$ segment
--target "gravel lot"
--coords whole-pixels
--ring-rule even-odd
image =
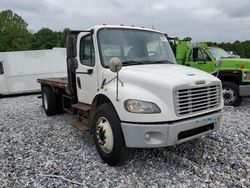
[[[131,159],[126,165],[119,167],[111,167],[101,161],[95,148],[91,137],[88,133],[83,134],[79,131],[70,125],[70,115],[65,114],[47,118],[41,106],[41,99],[38,99],[36,94],[30,96],[26,96],[6,98],[0,98],[0,187],[80,187],[79,185],[68,182],[58,177],[48,177],[43,175],[51,175],[62,176],[66,178],[80,183],[84,185],[83,187],[250,187],[250,99],[245,99],[241,107],[225,107],[223,123],[221,129],[216,133],[176,146],[166,148],[154,149],[136,149],[132,151]]]

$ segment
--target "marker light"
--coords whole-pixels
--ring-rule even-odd
[[[245,66],[244,64],[240,64],[240,68],[242,69],[246,67]]]

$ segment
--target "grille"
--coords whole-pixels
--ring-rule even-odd
[[[178,116],[185,115],[193,113],[195,113],[215,108],[219,106],[221,101],[221,89],[220,85],[210,85],[212,86],[203,87],[191,88],[175,90],[174,93],[174,97],[176,113]]]

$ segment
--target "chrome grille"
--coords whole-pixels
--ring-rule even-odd
[[[221,89],[220,85],[209,85],[211,86],[201,87],[191,88],[179,89],[174,91],[174,97],[176,114],[179,116],[204,111],[208,109],[212,109],[217,107],[220,105],[221,95]]]

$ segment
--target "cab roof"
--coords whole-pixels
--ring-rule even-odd
[[[155,32],[162,33],[161,31],[153,29],[146,28],[142,27],[134,26],[118,25],[97,25],[89,29],[94,29],[95,32],[99,30],[99,29],[106,28],[114,28],[133,29],[139,30],[150,31]]]

